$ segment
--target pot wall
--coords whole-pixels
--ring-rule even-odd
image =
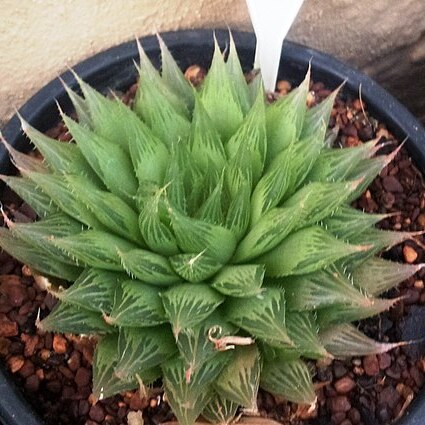
[[[0,127],[8,120],[15,109],[51,79],[83,59],[109,47],[142,35],[183,28],[211,28],[228,27],[247,30],[251,28],[244,0],[60,0],[2,0],[0,10]],[[289,38],[307,45],[331,53],[355,66],[367,67],[372,75],[385,73],[389,68],[408,80],[408,68],[402,64],[421,63],[425,57],[425,38],[420,38],[421,33],[425,33],[425,2],[421,0],[306,0]],[[389,56],[398,58],[389,65],[387,60],[383,64],[375,59]],[[344,26],[335,24],[344,20]]]

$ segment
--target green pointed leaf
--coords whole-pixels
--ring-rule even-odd
[[[258,411],[257,404],[257,395],[260,381],[261,363],[260,354],[256,345],[235,348],[232,361],[225,366],[214,385],[215,391],[224,398],[232,401],[244,407],[254,413]]]
[[[377,257],[372,257],[356,268],[351,273],[354,284],[364,290],[369,294],[377,296],[394,287],[420,270],[425,266],[422,264],[403,264],[390,261]]]
[[[146,327],[155,326],[166,322],[166,318],[160,295],[157,288],[155,288],[136,280],[124,280],[117,288],[113,305],[111,312],[107,319],[109,324],[110,323],[120,327]]]
[[[67,333],[80,334],[91,334],[108,333],[113,331],[113,327],[109,326],[103,319],[100,313],[95,312],[69,304],[59,302],[53,309],[48,316],[38,323],[38,328],[45,332]]]
[[[190,328],[199,324],[205,319],[224,301],[224,297],[209,287],[205,284],[180,284],[169,289],[161,294],[166,313],[172,325],[174,334],[177,339],[180,332],[184,329]]]
[[[162,364],[174,355],[177,349],[169,327],[164,325],[150,328],[121,328],[118,340],[118,359],[115,369],[115,373],[117,377],[125,381],[132,381],[137,373],[149,370],[158,365]]]
[[[368,302],[365,295],[360,292],[345,275],[335,268],[320,270],[309,274],[298,276],[291,276],[282,280],[281,282],[285,290],[288,310],[306,311],[313,310],[337,304],[351,304],[360,305]]]
[[[100,223],[86,205],[79,200],[76,195],[70,191],[68,183],[62,178],[56,175],[32,172],[27,175],[44,193],[48,195],[53,202],[63,211],[70,216],[88,226],[94,228],[102,228]]]
[[[312,136],[319,137],[323,143],[326,132],[327,127],[329,122],[332,109],[334,105],[335,100],[339,92],[340,88],[339,87],[331,93],[327,98],[320,103],[313,107],[307,110],[305,116],[301,133],[300,137],[301,139],[308,138]],[[325,127],[325,130],[322,128]]]
[[[207,405],[202,412],[202,416],[208,421],[213,424],[226,425],[231,425],[233,422],[238,408],[238,404],[224,398],[219,394],[215,393],[210,401]]]
[[[225,146],[226,152],[230,159],[237,155],[241,155],[243,150],[247,151],[247,158],[249,165],[252,169],[252,178],[255,185],[258,181],[262,174],[265,162],[267,146],[267,141],[265,121],[265,102],[264,93],[260,92],[253,106],[244,120],[236,132],[232,136]]]
[[[109,98],[100,93],[82,80],[75,72],[74,76],[80,86],[84,96],[84,105],[78,99],[79,106],[79,111],[83,113],[84,120],[80,124],[93,131],[102,138],[107,140],[115,145],[121,146],[128,153],[126,122],[125,116],[132,112],[122,104],[121,100]]]
[[[240,187],[235,195],[231,199],[226,218],[226,226],[233,234],[238,241],[244,236],[249,225],[250,217],[250,184],[245,181]]]
[[[187,380],[186,367],[182,359],[176,358],[166,363],[162,366],[163,374],[163,378],[167,399],[173,411],[181,425],[193,425],[197,418],[211,399],[213,392],[210,384],[216,379],[223,367],[229,359],[230,353],[224,352],[216,356],[210,361],[206,363],[192,376],[190,380]]]
[[[70,236],[59,238],[55,238],[52,242],[66,253],[74,260],[76,264],[82,263],[94,267],[109,270],[121,271],[122,267],[118,251],[129,251],[135,246],[124,239],[102,231],[88,230]]]
[[[48,169],[46,165],[41,159],[21,152],[17,150],[4,139],[0,132],[0,141],[6,149],[8,151],[11,161],[15,167],[19,169],[19,170],[24,169],[28,171],[33,171],[42,173],[48,172]]]
[[[210,161],[218,171],[224,167],[226,160],[226,154],[218,131],[214,126],[213,122],[208,115],[199,96],[197,96],[193,113],[189,143],[191,153],[194,161],[203,169],[209,166]]]
[[[259,220],[238,245],[232,261],[239,262],[250,260],[271,250],[281,243],[293,230],[298,220],[297,214],[299,206],[290,208],[276,208],[272,209],[268,212]]]
[[[81,272],[80,268],[64,263],[55,258],[48,256],[45,251],[41,251],[40,249],[35,247],[26,241],[19,238],[14,237],[10,231],[0,227],[0,246],[12,256],[35,271],[43,275],[59,277],[66,280],[72,281],[76,279]]]
[[[184,101],[172,92],[161,78],[150,62],[143,49],[140,49],[141,61],[141,66],[139,72],[140,78],[139,85],[134,104],[134,109],[139,116],[148,124],[154,134],[169,147],[180,139],[185,140],[189,134],[190,123],[187,119],[188,115],[188,110]]]
[[[204,252],[196,254],[178,254],[169,258],[171,265],[175,272],[185,280],[191,282],[200,282],[205,280],[214,274],[223,267],[223,264],[212,257],[207,256]]]
[[[104,226],[114,233],[140,245],[144,245],[140,232],[138,222],[138,216],[134,210],[124,201],[119,197],[107,191],[99,190],[95,187],[87,183],[86,179],[80,176],[71,176],[66,176],[66,180],[70,186],[69,189],[93,214]]]
[[[369,248],[361,245],[349,245],[335,238],[327,232],[318,226],[313,226],[296,231],[289,235],[283,242],[270,252],[258,258],[257,262],[266,264],[266,275],[273,277],[279,277],[291,275],[298,275],[310,273],[328,266],[332,264],[339,259],[344,258],[362,251]]]
[[[355,180],[359,178],[363,179],[361,184],[357,188],[350,196],[347,202],[351,202],[358,198],[367,188],[378,175],[384,167],[390,163],[395,157],[400,150],[401,146],[394,151],[388,155],[380,155],[372,158],[366,159],[362,161],[348,174],[347,179],[351,180]]]
[[[45,217],[58,211],[58,207],[54,204],[49,196],[41,190],[35,182],[26,177],[19,177],[0,175],[0,180],[4,182],[29,205],[30,205],[39,217]]]
[[[176,112],[185,117],[189,117],[189,111],[184,101],[182,100],[182,96],[174,93],[174,86],[171,90],[167,84],[167,77],[163,78],[162,79],[158,71],[154,66],[141,45],[137,41],[140,60],[140,67],[138,68],[139,74],[139,85],[135,101],[135,110],[139,107],[145,107],[149,108],[153,105],[142,105],[138,104],[144,99],[145,91],[151,87],[155,89],[151,91],[159,96],[161,102],[165,100],[167,105],[169,105]],[[145,100],[146,101],[150,100],[149,96]]]
[[[134,168],[135,173],[140,184],[148,181],[158,184],[162,184],[163,182],[170,155],[166,145],[159,139],[153,133],[144,123],[140,121],[138,117],[134,116],[131,120],[125,120],[127,131],[129,133],[128,140],[130,155]]]
[[[306,137],[298,141],[289,147],[288,152],[290,156],[290,181],[288,187],[285,193],[284,199],[287,198],[295,192],[301,186],[306,183],[306,179],[317,158],[324,146],[324,137],[327,127],[323,122],[321,129],[317,134]]]
[[[341,205],[334,214],[323,219],[321,224],[329,231],[342,240],[348,240],[357,235],[369,231],[369,229],[383,219],[388,216],[384,214],[371,214],[362,212],[347,205]]]
[[[243,119],[243,113],[237,97],[233,90],[233,84],[229,74],[217,41],[215,41],[215,46],[214,53],[210,69],[203,83],[201,94],[201,99],[206,110],[212,121],[214,126],[220,134],[223,141],[227,141],[236,131]]]
[[[318,310],[317,315],[317,319],[321,328],[326,328],[332,325],[357,321],[365,319],[379,314],[392,308],[395,304],[399,302],[400,298],[391,299],[369,298],[365,298],[365,302],[360,305],[335,305]]]
[[[264,266],[260,264],[253,264],[249,265],[243,265],[227,266],[222,269],[212,280],[211,286],[222,294],[237,297],[248,297],[260,294],[262,290],[261,286],[262,286],[265,270]]]
[[[194,327],[183,329],[179,334],[176,342],[182,359],[184,360],[186,368],[186,379],[190,381],[193,374],[200,370],[203,365],[221,352],[216,347],[214,336],[217,336],[219,340],[228,336],[236,333],[237,329],[232,325],[224,321],[220,313],[216,309],[212,314],[207,317],[202,323]]]
[[[223,263],[227,262],[233,254],[236,244],[236,240],[231,230],[183,215],[175,209],[169,207],[169,212],[171,219],[171,223],[179,246],[181,250],[187,253],[200,252],[205,252],[206,255],[214,258]]]
[[[230,76],[234,92],[244,115],[247,114],[252,104],[250,96],[250,92],[239,59],[233,37],[231,31],[229,31],[229,54],[226,63],[227,70]]]
[[[142,197],[142,205],[140,206],[139,225],[140,230],[147,245],[151,250],[166,256],[170,255],[177,254],[179,251],[175,237],[168,226],[161,220],[161,211],[164,205],[165,188],[161,188],[154,191],[154,192]]]
[[[122,266],[131,277],[135,277],[149,284],[161,286],[168,286],[178,282],[181,280],[173,271],[167,258],[155,253],[141,249],[133,249],[126,252],[121,251],[118,253],[121,260]]]
[[[363,160],[372,157],[381,146],[377,146],[379,139],[376,139],[366,143],[362,143],[356,147],[346,148],[325,149],[321,151],[316,161],[308,175],[308,180],[313,181],[339,181],[345,179],[348,174]]]
[[[99,401],[119,393],[137,388],[138,384],[136,378],[132,381],[124,381],[118,378],[114,372],[117,359],[118,334],[111,334],[103,337],[97,342],[93,362],[93,394]]]
[[[286,317],[286,324],[289,336],[296,346],[296,349],[303,357],[311,359],[318,359],[330,356],[319,339],[318,334],[319,329],[315,319],[311,312],[289,312]]]
[[[307,366],[302,360],[282,361],[278,359],[264,364],[261,376],[260,386],[267,391],[285,398],[286,400],[301,404],[306,404],[313,405],[316,401],[316,397],[310,373]]]
[[[363,334],[354,326],[350,324],[339,324],[328,328],[320,333],[320,339],[328,351],[336,357],[340,358],[356,356],[363,356],[384,353],[403,344],[401,343],[381,343],[377,342]]]
[[[274,158],[266,172],[260,180],[254,190],[251,199],[251,226],[257,223],[261,217],[271,209],[279,204],[285,194],[290,182],[290,163],[291,155],[289,155],[287,149],[281,152]]]
[[[131,201],[137,190],[138,184],[136,177],[134,173],[132,163],[127,153],[119,146],[99,136],[90,130],[80,125],[65,115],[61,115],[64,121],[76,142],[78,147],[87,161],[101,180],[111,192],[118,196]]]
[[[314,224],[327,217],[332,215],[337,208],[344,202],[353,190],[359,185],[359,181],[351,182],[316,182],[310,183],[301,188],[284,203],[282,207],[298,207],[297,215],[298,219],[296,228],[305,227]]]
[[[92,128],[93,122],[90,114],[89,107],[85,99],[79,95],[74,91],[61,79],[61,82],[67,93],[71,101],[77,115],[79,123],[89,128]]]
[[[104,270],[91,268],[87,268],[83,272],[71,286],[64,290],[60,290],[53,295],[68,304],[72,304],[93,311],[101,313],[109,313],[112,309],[114,301],[114,294],[120,282],[127,277],[126,275]]]
[[[275,346],[292,346],[293,344],[288,335],[285,324],[285,302],[284,291],[276,288],[266,288],[261,294],[253,297],[227,299],[225,306],[227,320],[248,332],[257,338],[266,340],[268,344]]]
[[[224,225],[223,202],[223,173],[222,176],[214,189],[210,194],[196,214],[196,218],[200,220],[216,225]]]
[[[287,95],[281,98],[266,109],[266,119],[268,143],[267,162],[268,164],[283,150],[289,146],[298,139],[301,133],[307,108],[306,109],[307,96],[309,91],[310,77],[310,70],[308,70],[304,81]]]
[[[162,67],[162,79],[170,90],[171,90],[179,97],[183,98],[189,110],[193,110],[194,100],[194,90],[185,78],[166,45],[159,35],[158,39],[161,51]]]
[[[29,125],[29,124],[22,120],[22,126],[23,130],[43,156],[44,160],[52,171],[59,174],[65,174],[76,173],[90,177],[93,177],[93,172],[76,145],[71,143],[60,142],[45,135]]]
[[[43,252],[53,260],[56,259],[63,263],[74,264],[73,260],[57,247],[53,244],[53,239],[59,237],[69,236],[82,231],[82,225],[68,216],[62,213],[56,213],[41,221],[26,223],[12,223],[8,224],[12,234],[18,238],[27,242]]]

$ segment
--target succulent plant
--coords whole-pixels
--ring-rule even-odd
[[[5,144],[22,177],[4,176],[0,177],[34,209],[40,219],[33,223],[17,223],[4,216],[9,229],[0,228],[0,246],[47,280],[49,290],[60,300],[52,312],[37,324],[45,331],[96,335],[98,339],[93,366],[93,393],[100,399],[162,379],[168,401],[181,424],[191,425],[200,414],[213,423],[229,423],[239,407],[256,414],[256,398],[259,387],[297,403],[314,404],[316,398],[308,360],[384,352],[397,345],[373,342],[350,323],[389,309],[396,301],[378,296],[415,272],[422,266],[397,264],[377,257],[382,250],[413,236],[406,232],[380,231],[373,226],[385,216],[366,214],[349,206],[396,154],[374,156],[379,147],[375,140],[347,149],[330,149],[326,139],[327,125],[337,91],[313,108],[306,108],[310,71],[298,87],[272,104],[267,103],[260,75],[247,84],[232,39],[226,61],[216,42],[210,70],[199,89],[188,83],[161,39],[162,73],[158,72],[140,47],[139,85],[132,109],[116,98],[105,97],[77,77],[84,98],[66,86],[78,116],[78,122],[61,112],[74,142],[64,143],[49,138],[23,121],[23,130],[44,158],[42,162]]]

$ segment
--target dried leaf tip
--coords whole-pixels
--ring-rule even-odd
[[[251,345],[255,343],[254,339],[250,337],[231,336],[227,336],[216,338],[212,335],[216,334],[220,335],[223,329],[219,326],[214,326],[209,329],[208,334],[208,340],[215,344],[215,349],[219,351],[225,351],[233,349],[237,346],[244,346]]]

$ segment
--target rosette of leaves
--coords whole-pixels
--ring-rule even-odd
[[[142,49],[137,94],[131,109],[116,98],[104,97],[77,77],[83,96],[66,87],[79,121],[61,113],[73,140],[69,144],[50,139],[23,121],[23,130],[45,159],[41,162],[6,145],[21,177],[0,177],[37,212],[39,220],[33,223],[7,222],[9,229],[0,229],[0,245],[37,274],[48,278],[51,292],[60,300],[55,308],[38,326],[47,331],[97,335],[98,340],[93,367],[93,393],[100,399],[162,379],[167,398],[180,424],[191,425],[200,414],[213,423],[230,423],[239,406],[251,413],[257,412],[256,398],[259,387],[297,403],[314,404],[316,397],[307,360],[384,352],[395,345],[377,343],[359,332],[351,323],[389,309],[396,301],[378,296],[417,271],[420,266],[395,264],[376,256],[384,249],[413,236],[408,233],[377,230],[374,225],[385,216],[357,211],[349,206],[396,154],[376,156],[377,140],[347,149],[330,149],[326,139],[327,125],[337,92],[309,110],[305,105],[309,87],[309,71],[301,85],[272,104],[267,103],[260,75],[247,84],[232,39],[226,61],[216,42],[211,67],[202,85],[196,89],[188,83],[161,39],[162,73],[156,70]]]

